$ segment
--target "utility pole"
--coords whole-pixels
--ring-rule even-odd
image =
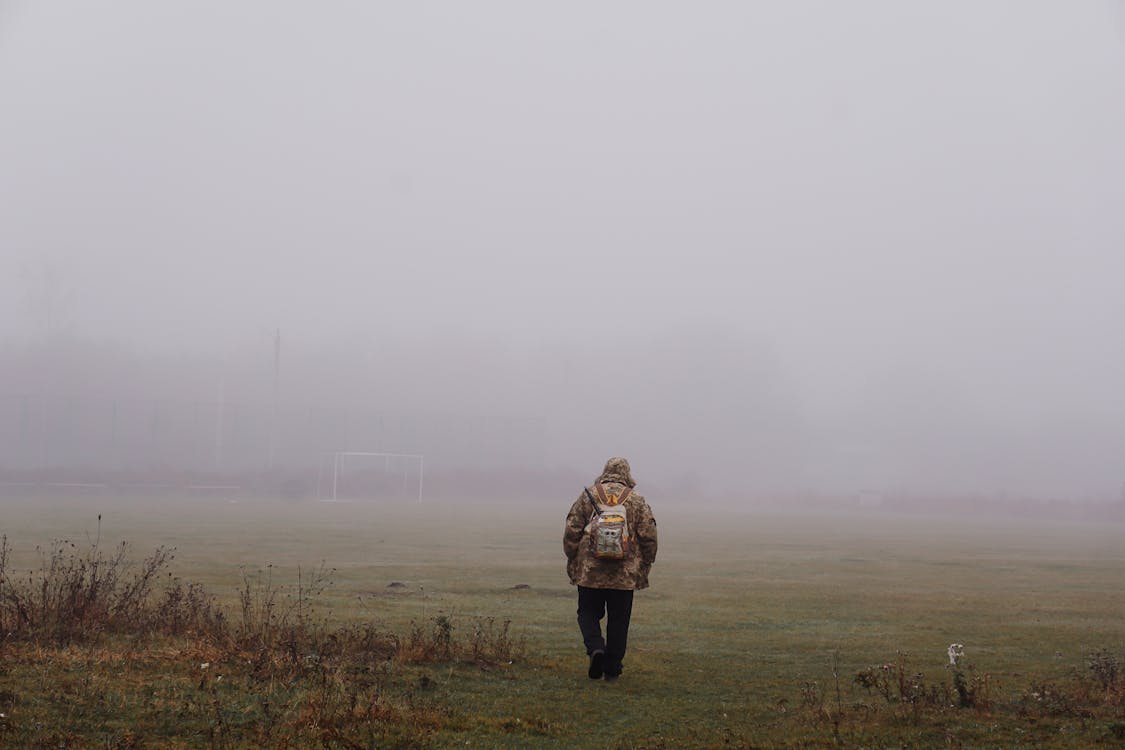
[[[268,460],[268,468],[272,471],[275,467],[277,443],[279,400],[280,361],[281,353],[281,340],[280,327],[275,334],[273,352],[273,381]]]
[[[221,472],[223,468],[224,432],[226,390],[224,377],[220,382],[218,390],[215,418],[214,447],[214,468],[216,472]]]

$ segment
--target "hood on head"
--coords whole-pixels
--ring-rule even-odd
[[[631,474],[631,470],[628,462],[625,458],[617,457],[609,459],[606,463],[603,471],[596,481],[600,483],[618,482],[631,488],[635,487],[636,483]]]

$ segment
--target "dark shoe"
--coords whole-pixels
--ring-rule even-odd
[[[604,660],[604,650],[595,650],[590,657],[590,662],[588,672],[589,679],[598,679],[602,677],[604,672],[603,664]]]

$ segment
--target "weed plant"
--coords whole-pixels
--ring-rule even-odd
[[[837,655],[833,656],[833,687],[827,691],[820,681],[806,681],[801,684],[799,721],[818,729],[825,743],[837,746],[863,746],[874,730],[915,727],[919,736],[930,736],[936,744],[939,735],[945,746],[962,747],[953,733],[939,734],[937,728],[970,724],[987,725],[1002,721],[1028,721],[1051,726],[1051,720],[1076,720],[1099,723],[1105,728],[1100,739],[1109,742],[1125,738],[1125,680],[1119,672],[1120,656],[1102,648],[1089,654],[1087,671],[1077,671],[1061,679],[1034,682],[1005,701],[997,698],[998,684],[991,673],[978,673],[974,666],[957,659],[946,665],[946,674],[933,678],[914,668],[906,654],[898,653],[895,659],[858,670],[852,678],[853,692],[844,700],[839,680]]]
[[[423,747],[435,729],[455,725],[447,709],[423,693],[431,679],[423,676],[415,683],[405,669],[410,665],[461,662],[489,669],[511,665],[523,652],[511,637],[509,621],[475,618],[460,639],[452,615],[440,614],[414,626],[405,640],[371,622],[336,624],[316,608],[317,597],[332,584],[332,571],[322,565],[289,586],[277,582],[272,566],[252,573],[243,571],[236,618],[232,619],[200,585],[173,577],[166,571],[175,556],[170,549],[158,548],[137,565],[130,561],[126,543],[105,554],[97,540],[85,547],[62,540],[39,552],[40,567],[17,576],[9,568],[10,544],[0,537],[0,613],[2,672],[25,688],[0,690],[0,747],[87,747],[92,736],[103,738],[105,747],[141,748],[146,737],[160,745],[218,748],[262,747]]]
[[[955,558],[930,528],[920,532],[894,521],[808,528],[815,521],[733,524],[721,535],[709,525],[704,549],[687,516],[665,520],[667,546],[658,581],[638,599],[625,675],[614,685],[588,680],[573,614],[573,595],[547,546],[556,547],[555,517],[526,522],[518,545],[472,508],[438,526],[425,526],[433,512],[346,506],[314,510],[239,503],[192,512],[189,532],[178,522],[183,508],[144,509],[124,519],[138,547],[59,542],[38,552],[0,546],[0,748],[587,748],[1084,748],[1125,746],[1125,689],[1120,638],[1121,594],[1118,531],[1082,529],[1064,544],[1055,528],[1030,545],[1023,529],[995,526],[965,542]],[[73,504],[51,514],[38,502],[5,510],[3,521],[12,538],[34,538],[74,527]],[[967,642],[970,661],[947,662],[941,651],[954,636]],[[297,563],[331,557],[341,570]],[[1104,533],[1107,542],[1091,553],[1087,539]],[[247,559],[272,560],[277,566],[244,567]],[[243,543],[247,527],[257,531],[253,545]]]

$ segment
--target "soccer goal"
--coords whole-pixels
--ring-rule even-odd
[[[350,502],[366,500],[410,500],[421,502],[423,489],[424,467],[424,455],[354,451],[338,451],[324,456],[319,464],[317,484],[317,498],[323,502]]]

